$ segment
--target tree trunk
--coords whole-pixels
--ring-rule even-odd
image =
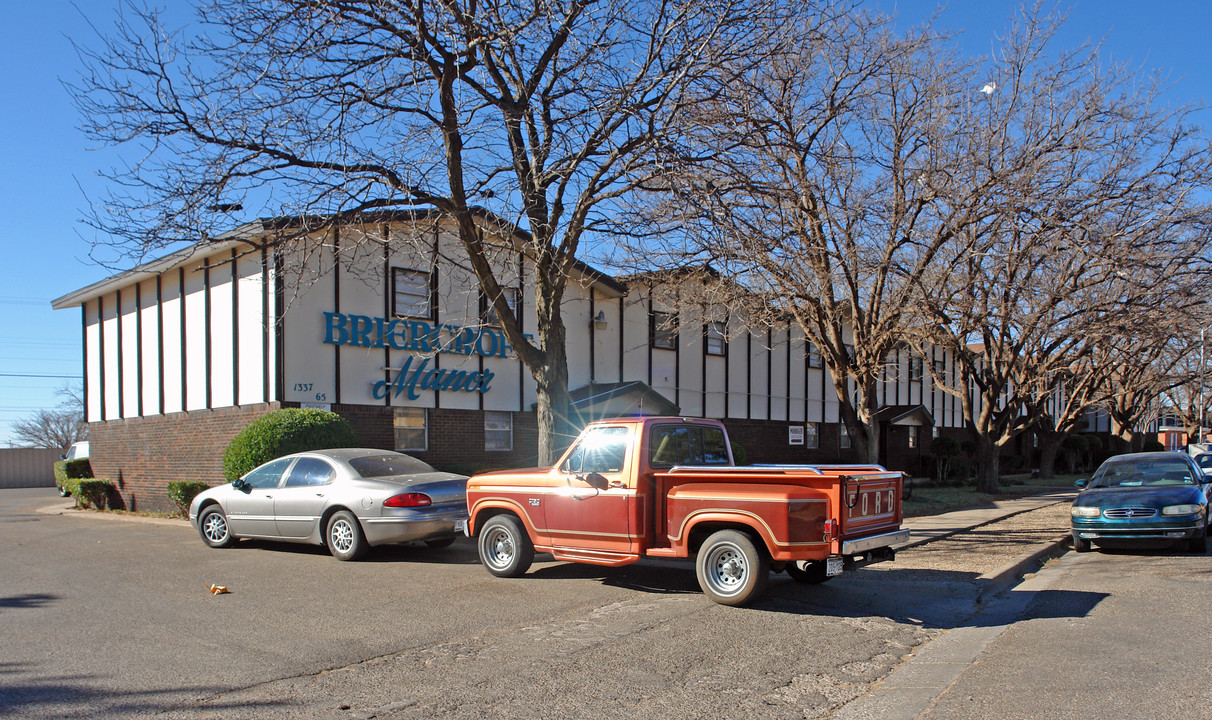
[[[1000,494],[999,472],[1000,468],[1000,447],[982,438],[978,440],[978,464],[980,468],[977,479],[977,491],[992,494]]]
[[[1064,438],[1063,433],[1040,435],[1040,444],[1039,477],[1046,479],[1053,478],[1055,474],[1055,463]]]

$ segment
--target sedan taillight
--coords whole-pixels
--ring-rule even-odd
[[[383,502],[384,507],[392,507],[396,508],[407,507],[419,507],[432,505],[432,501],[430,497],[421,493],[405,493],[390,497]]]

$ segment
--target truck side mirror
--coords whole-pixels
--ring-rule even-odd
[[[598,490],[604,490],[608,489],[609,485],[607,478],[599,473],[592,472],[583,476],[582,478],[585,483]]]

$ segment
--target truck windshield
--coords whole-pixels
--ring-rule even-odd
[[[730,458],[723,431],[716,427],[685,425],[655,426],[652,430],[649,446],[649,466],[656,468],[664,468],[679,465],[730,465]]]

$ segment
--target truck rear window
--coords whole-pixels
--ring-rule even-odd
[[[724,432],[716,427],[685,425],[667,425],[652,428],[649,446],[649,466],[656,468],[665,468],[680,465],[730,465],[730,458]]]

